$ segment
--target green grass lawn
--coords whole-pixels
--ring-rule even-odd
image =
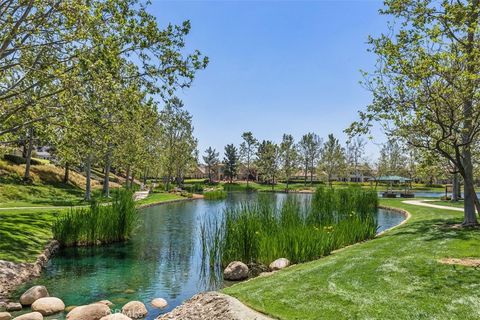
[[[57,216],[69,209],[31,209],[29,210],[4,210],[0,211],[0,260],[5,260],[15,262],[34,262],[38,256],[43,250],[52,237],[51,225]]]
[[[137,201],[137,205],[140,206],[152,205],[153,204],[165,202],[178,200],[186,198],[181,196],[180,195],[168,193],[151,193],[147,198]]]
[[[468,267],[445,265],[437,261],[444,258],[480,257],[480,232],[477,228],[468,230],[451,228],[452,224],[462,222],[462,213],[403,204],[399,198],[380,202],[386,205],[404,208],[412,214],[411,219],[405,224],[373,240],[352,246],[327,257],[311,262],[295,266],[266,277],[261,277],[226,288],[224,292],[236,297],[251,307],[262,312],[280,319],[476,319],[480,317],[480,271]]]

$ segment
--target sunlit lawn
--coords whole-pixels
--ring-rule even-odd
[[[258,278],[226,288],[225,292],[236,297],[253,308],[280,319],[476,319],[480,317],[480,293],[479,270],[460,266],[455,267],[439,263],[442,258],[480,257],[480,231],[476,229],[463,230],[451,226],[462,221],[462,213],[403,204],[400,199],[395,200],[382,200],[383,204],[404,208],[412,213],[412,218],[405,224],[376,239],[356,245],[319,260],[295,266],[271,276]]]

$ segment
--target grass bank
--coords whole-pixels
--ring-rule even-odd
[[[442,210],[403,204],[400,199],[381,200],[381,204],[405,209],[412,215],[409,221],[375,239],[349,247],[325,258],[292,267],[267,277],[261,277],[226,288],[224,292],[237,298],[252,308],[280,319],[473,319],[480,317],[480,287],[478,270],[468,267],[447,265],[439,263],[440,259],[451,257],[455,258],[480,257],[480,233],[478,229],[470,230],[452,228],[452,225],[462,222],[462,212]]]
[[[178,194],[170,193],[163,193],[153,192],[155,193],[150,193],[148,197],[144,199],[140,200],[136,202],[138,207],[143,207],[158,204],[165,202],[167,202],[176,201],[181,200],[186,198]]]

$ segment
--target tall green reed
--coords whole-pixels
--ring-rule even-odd
[[[225,199],[227,196],[227,192],[223,190],[211,190],[213,191],[208,191],[203,194],[205,199],[210,200],[216,200]]]
[[[332,250],[370,238],[375,236],[377,228],[375,216],[378,205],[378,198],[375,192],[355,188],[338,190],[319,187],[309,203],[304,203],[297,198],[289,197],[278,205],[274,198],[259,196],[258,200],[252,203],[245,203],[225,209],[223,218],[212,226],[211,222],[202,226],[202,238],[204,257],[208,257],[211,265],[220,264],[225,265],[234,260],[238,260],[248,263],[268,264],[277,258],[286,257],[294,263],[310,261],[329,254]]]
[[[103,205],[94,202],[87,208],[72,208],[67,214],[63,215],[56,220],[52,227],[54,238],[59,241],[61,245],[65,246],[86,245],[92,245],[123,241],[129,238],[135,227],[137,222],[137,211],[132,192],[124,189],[115,192],[113,196],[113,200],[111,204]]]

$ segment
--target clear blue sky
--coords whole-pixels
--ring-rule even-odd
[[[331,132],[345,142],[343,131],[357,116],[357,111],[369,104],[372,95],[358,84],[362,77],[359,70],[372,70],[375,62],[374,54],[366,52],[368,35],[377,35],[386,29],[386,18],[377,13],[383,1],[168,1],[154,0],[150,9],[162,25],[169,23],[179,23],[188,19],[192,24],[192,31],[187,40],[189,49],[198,49],[210,57],[210,65],[199,73],[192,87],[178,94],[193,115],[195,134],[198,138],[200,154],[210,145],[223,154],[223,147],[229,143],[240,144],[243,131],[252,131],[258,139],[269,139],[279,142],[283,133],[291,133],[298,141],[303,133],[312,131],[325,138]],[[377,145],[370,143],[367,150],[368,156],[375,159],[379,149]],[[376,133],[374,142],[382,142],[384,138]]]

